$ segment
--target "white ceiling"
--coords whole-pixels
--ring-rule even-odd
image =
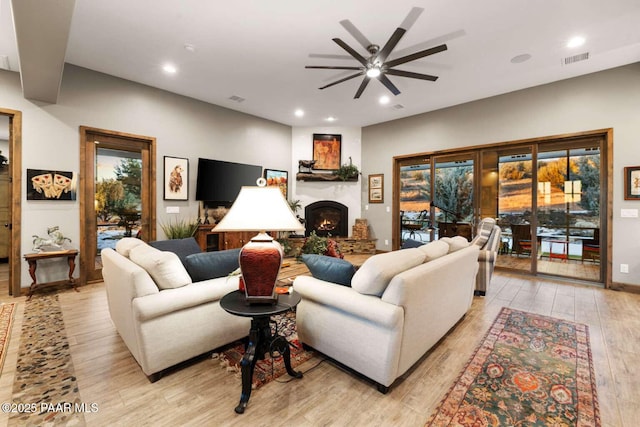
[[[294,126],[365,126],[640,61],[640,0],[366,0],[237,0],[232,2],[216,0],[76,0],[65,60],[69,63]],[[389,76],[402,93],[395,97],[378,81],[371,82],[360,99],[352,99],[362,79],[356,78],[321,91],[319,87],[350,74],[332,70],[307,70],[304,65],[359,65],[355,60],[311,58],[310,54],[347,55],[331,38],[338,37],[367,57],[365,50],[339,22],[347,18],[371,41],[382,46],[416,5],[425,10],[399,43],[390,58],[401,56],[446,42],[448,50],[396,68],[440,76],[436,82]],[[8,56],[11,71],[19,69],[15,35],[10,14],[10,0],[0,0],[0,55]],[[561,65],[563,58],[589,51],[590,59],[568,65]],[[587,42],[578,49],[567,49],[566,42],[574,35],[583,35]],[[167,76],[161,69],[165,62],[172,62],[179,69],[175,75]],[[522,53],[532,55],[529,61],[514,64],[509,60]],[[383,107],[377,102],[381,95],[391,95],[391,103]],[[295,117],[293,113],[298,107],[305,111],[304,118]],[[233,95],[246,99],[241,104],[228,99]],[[185,50],[185,43],[195,46],[194,52]],[[325,120],[329,115],[337,119],[331,124]]]

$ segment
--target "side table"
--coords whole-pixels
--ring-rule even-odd
[[[67,262],[69,267],[68,278],[66,282],[72,285],[74,290],[78,291],[75,280],[73,277],[73,273],[75,268],[75,259],[78,253],[78,250],[72,249],[70,250],[66,250],[25,254],[24,259],[28,262],[30,275],[32,279],[32,282],[29,288],[28,300],[30,300],[36,288],[49,285],[59,284],[60,282],[37,283],[36,275],[35,274],[37,267],[37,262],[42,259],[59,258],[67,258]]]
[[[301,299],[300,295],[294,292],[290,294],[279,294],[276,304],[258,304],[248,305],[244,292],[234,291],[224,296],[220,301],[220,306],[226,311],[234,315],[252,318],[248,344],[241,362],[242,384],[242,391],[239,404],[235,409],[236,413],[240,414],[244,413],[252,391],[252,381],[254,370],[257,360],[264,359],[264,355],[271,350],[276,350],[283,356],[286,369],[289,375],[296,378],[302,378],[303,374],[295,370],[291,367],[289,342],[283,336],[271,334],[270,316],[283,313],[297,306]]]

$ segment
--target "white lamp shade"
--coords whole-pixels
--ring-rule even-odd
[[[291,210],[281,191],[278,187],[262,187],[244,186],[230,209],[213,231],[302,231],[305,229]]]

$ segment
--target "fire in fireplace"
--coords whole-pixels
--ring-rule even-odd
[[[325,200],[312,203],[305,207],[305,220],[306,236],[310,235],[313,230],[319,236],[348,237],[348,207],[338,202]]]

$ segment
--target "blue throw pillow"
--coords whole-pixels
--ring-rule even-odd
[[[401,249],[414,248],[424,245],[424,242],[419,241],[412,239],[406,239],[402,244],[402,245]]]
[[[313,277],[325,281],[347,286],[351,286],[351,279],[355,273],[355,267],[350,263],[342,259],[328,256],[312,254],[303,254],[301,258],[303,263],[306,265]]]
[[[223,277],[228,275],[239,267],[239,258],[240,249],[230,249],[230,250],[206,252],[188,255],[185,259],[185,267],[191,278],[194,283],[214,278]]]

